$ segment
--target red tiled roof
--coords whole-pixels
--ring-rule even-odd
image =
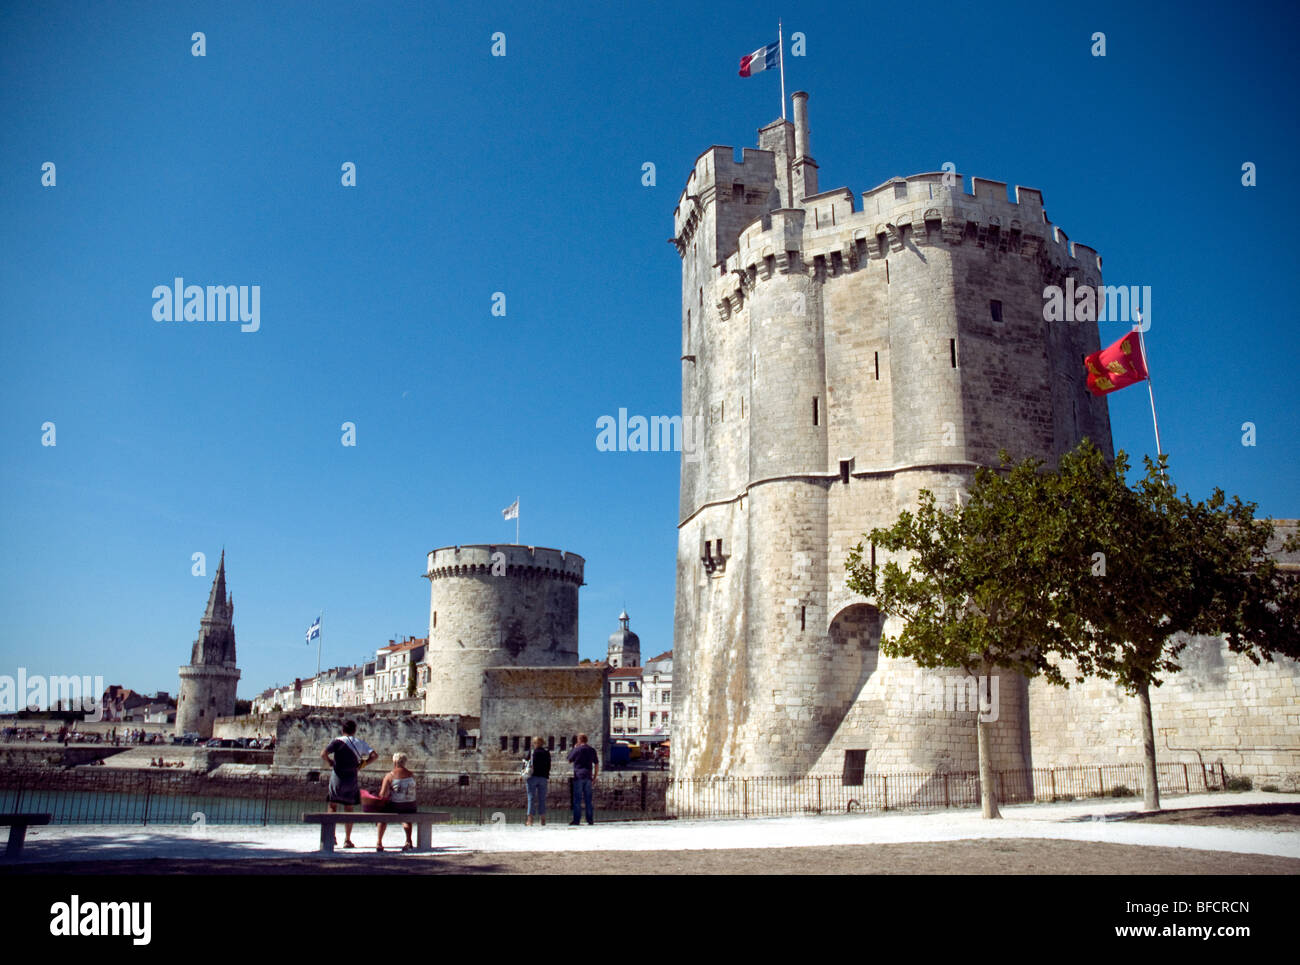
[[[664,659],[671,658],[673,653],[672,649],[650,659],[647,663]]]
[[[611,670],[609,677],[640,677],[644,668],[638,667],[621,667]]]

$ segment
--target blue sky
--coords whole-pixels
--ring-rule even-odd
[[[513,541],[499,510],[521,498],[521,542],[573,550],[588,560],[581,600],[581,655],[599,657],[624,605],[648,655],[671,648],[678,456],[596,451],[596,419],[609,413],[672,414],[680,410],[678,259],[669,243],[674,203],[695,157],[711,144],[754,146],[757,128],[780,115],[777,76],[737,77],[738,58],[774,38],[779,4],[739,4],[8,4],[0,12],[0,405],[0,672],[99,674],[140,691],[176,691],[222,546],[226,546],[245,696],[316,669],[303,631],[324,608],[324,664],[356,662],[395,635],[427,633],[426,551],[447,544]],[[812,142],[823,185],[863,191],[892,177],[941,168],[1042,189],[1051,220],[1102,254],[1107,282],[1153,287],[1153,326],[1147,337],[1162,433],[1177,483],[1198,497],[1221,485],[1278,517],[1300,517],[1293,370],[1300,341],[1292,298],[1297,194],[1288,186],[1298,149],[1293,10],[1194,5],[927,4],[924,10],[845,3],[784,10],[786,33],[804,32],[807,56],[788,58],[787,90],[809,90]],[[261,328],[154,322],[151,291],[179,275],[195,285],[261,285]],[[1110,398],[1116,445],[1138,455],[1154,450],[1146,391],[1139,387]],[[357,164],[357,187],[340,186],[342,162]],[[506,57],[489,56],[494,31],[506,33]],[[1106,57],[1090,56],[1093,32],[1106,32]],[[192,32],[206,33],[206,57],[191,57]],[[193,552],[208,554],[207,576],[191,575]],[[356,423],[357,446],[340,445],[344,421]],[[45,161],[56,163],[56,187],[40,185]],[[1245,161],[1257,165],[1257,187],[1240,183]],[[41,446],[43,422],[55,423],[57,446]],[[1256,423],[1256,446],[1241,445],[1243,422]],[[657,165],[657,186],[640,183],[645,161]],[[506,293],[506,317],[490,314],[496,291]],[[1103,343],[1120,337],[1124,325],[1103,324]]]

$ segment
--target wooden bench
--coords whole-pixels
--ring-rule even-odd
[[[450,823],[452,816],[450,812],[383,813],[378,812],[318,812],[302,813],[303,823],[321,825],[320,851],[330,853],[335,852],[335,825],[342,823],[361,824],[411,824],[416,826],[417,842],[415,851],[432,851],[432,825],[438,823]]]
[[[0,815],[0,826],[7,825],[11,828],[5,853],[5,860],[16,859],[21,855],[28,827],[34,825],[49,825],[52,816],[48,813],[9,813]]]

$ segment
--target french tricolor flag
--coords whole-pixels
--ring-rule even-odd
[[[769,44],[740,59],[739,77],[749,77],[768,69],[776,68],[779,64],[780,52],[780,42]]]

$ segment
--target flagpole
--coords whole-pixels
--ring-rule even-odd
[[[323,641],[323,610],[318,613],[318,630],[317,634],[318,640],[318,654],[317,677],[319,678],[321,663],[321,648]],[[319,681],[317,678],[317,685],[319,686]]]
[[[778,25],[779,60],[781,80],[782,120],[786,120],[786,99],[785,88],[784,63],[783,25],[780,19]]]
[[[516,523],[516,538],[515,545],[519,545],[519,504],[519,499],[517,496],[516,503],[516,509],[515,513]]]
[[[1135,311],[1138,321],[1136,328],[1139,336],[1139,346],[1142,354],[1143,362],[1146,367],[1150,403],[1153,420],[1153,425],[1158,457],[1163,455],[1159,434],[1149,360],[1144,344],[1142,319],[1139,311]]]

